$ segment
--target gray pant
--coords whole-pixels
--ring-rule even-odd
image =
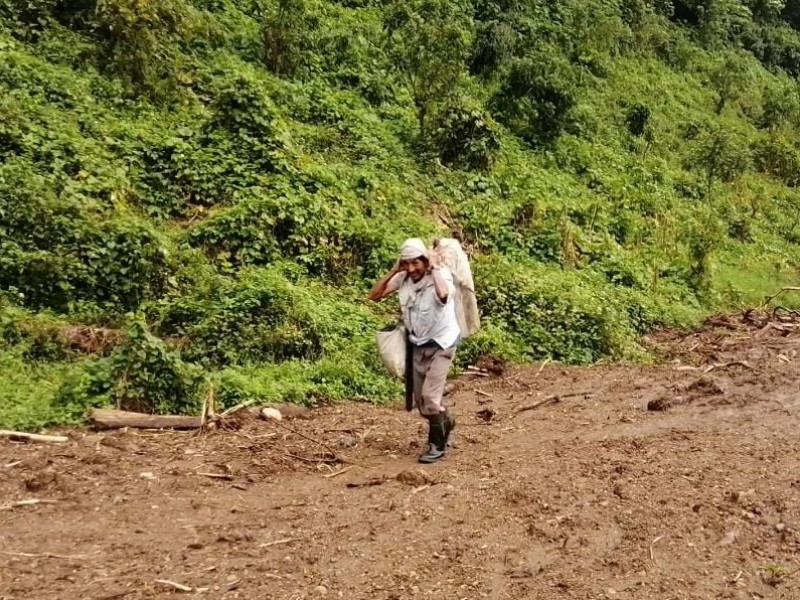
[[[415,403],[423,416],[432,416],[444,412],[445,408],[443,397],[447,376],[452,365],[456,350],[456,346],[446,349],[442,349],[437,345],[413,346],[413,387]]]

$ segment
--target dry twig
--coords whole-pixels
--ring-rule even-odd
[[[534,374],[534,379],[536,379],[542,372],[546,365],[550,363],[551,361],[551,357],[548,357],[542,364],[535,375]]]
[[[223,419],[238,411],[251,405],[257,401],[257,399],[250,399],[226,410],[221,413],[218,418]]]
[[[655,562],[653,549],[655,544],[666,536],[662,535],[657,537],[651,542],[649,549],[649,552],[651,561]]]
[[[15,502],[14,502],[0,506],[0,510],[4,511],[7,510],[11,510],[18,507],[31,506],[39,504],[54,504],[57,502],[54,500],[38,499],[27,499]]]
[[[276,546],[290,543],[296,541],[296,538],[285,538],[283,539],[276,540],[269,542],[263,543],[259,545],[259,548],[264,548]]]
[[[229,480],[227,481],[233,480],[233,476],[226,474],[206,472],[196,472],[195,474],[199,476],[203,476],[215,479]]]
[[[355,467],[353,466],[349,466],[347,467],[339,470],[329,474],[325,475],[322,476],[325,478],[332,478],[338,476],[347,472],[353,469]]]
[[[733,366],[742,366],[750,369],[754,368],[746,361],[742,360],[738,360],[730,362],[714,364],[710,365],[703,370],[703,373],[708,373],[716,369],[725,368]]]
[[[88,558],[88,555],[64,555],[46,552],[44,553],[28,553],[22,552],[0,551],[0,554],[12,556],[31,558],[48,558],[68,560],[78,560]]]
[[[156,580],[156,583],[175,589],[182,592],[190,592],[194,591],[194,588],[172,581],[168,580]]]
[[[0,437],[7,437],[15,441],[49,442],[50,443],[61,443],[68,442],[69,438],[65,436],[42,435],[23,432],[4,430],[0,430]]]
[[[770,303],[770,302],[786,292],[795,291],[800,291],[800,287],[784,287],[773,295],[766,298],[764,303],[758,309],[763,309],[767,307]]]
[[[522,407],[516,410],[514,414],[518,414],[522,412],[533,410],[550,403],[557,403],[565,399],[573,397],[581,397],[588,398],[592,396],[593,394],[589,392],[575,392],[577,393],[572,393],[560,395],[556,394],[549,396],[530,405]]]

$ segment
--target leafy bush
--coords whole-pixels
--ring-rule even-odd
[[[511,67],[499,91],[495,94],[492,103],[498,119],[528,143],[538,145],[549,143],[561,134],[571,123],[571,113],[576,103],[576,87],[575,76],[571,66],[565,59],[546,55],[541,55],[534,58],[516,61]]]
[[[191,26],[190,12],[183,0],[98,0],[96,6],[98,31],[108,50],[108,58],[116,72],[122,77],[132,90],[143,90],[155,98],[165,98],[175,84],[179,56],[172,39],[188,36]]]
[[[492,315],[492,319],[501,319],[524,345],[524,355],[529,358],[538,359],[549,357],[561,361],[584,363],[595,361],[605,356],[621,357],[630,349],[634,334],[620,297],[591,278],[569,273],[544,275],[542,271],[524,263],[515,265],[508,261],[489,261],[479,265],[477,277],[481,284],[479,291],[479,305],[483,314]]]
[[[315,360],[346,349],[354,352],[359,340],[368,339],[378,323],[369,312],[354,305],[351,299],[324,286],[277,267],[245,270],[237,281],[225,283],[195,320],[184,321],[176,315],[192,313],[184,308],[202,300],[189,298],[176,300],[174,304],[167,307],[163,317],[163,334],[182,337],[183,355],[191,360],[212,365],[244,364],[298,359]]]
[[[26,306],[67,310],[74,302],[89,301],[101,303],[112,309],[127,310],[163,293],[172,271],[167,243],[150,225],[128,215],[116,215],[115,219],[104,218],[103,212],[74,199],[58,198],[47,185],[45,178],[29,175],[15,164],[0,165],[0,212],[4,217],[0,224],[0,288],[16,287],[22,295]]]
[[[201,372],[198,368],[184,362],[176,352],[168,348],[164,341],[152,335],[141,321],[134,321],[128,329],[125,341],[117,350],[111,358],[110,379],[109,383],[113,382],[110,393],[111,399],[123,410],[152,413],[163,412],[171,413],[193,411],[199,407],[198,396]]]
[[[488,116],[478,109],[471,109],[460,106],[451,106],[443,110],[432,129],[432,143],[444,164],[485,171],[490,169],[500,148],[499,134]]]
[[[785,132],[778,130],[759,140],[755,143],[753,148],[756,166],[760,171],[771,174],[781,179],[789,186],[796,187],[800,184],[800,151],[793,139],[787,136]]]

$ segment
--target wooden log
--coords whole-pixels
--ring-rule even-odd
[[[4,430],[0,430],[0,437],[7,437],[13,440],[37,442],[63,443],[68,441],[70,439],[65,436],[58,436],[34,434],[30,433]]]
[[[89,416],[90,423],[100,429],[116,429],[126,427],[140,429],[197,429],[201,427],[202,421],[201,416],[153,415],[110,409],[93,409]]]

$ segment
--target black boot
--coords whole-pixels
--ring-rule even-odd
[[[451,415],[448,411],[445,411],[445,446],[450,445],[451,440],[451,436],[456,426],[456,422],[455,417]]]
[[[441,413],[433,416],[427,416],[429,423],[429,434],[428,439],[429,447],[428,451],[419,458],[419,462],[426,464],[435,462],[443,457],[445,453],[447,434],[448,436],[448,420],[445,413]]]

